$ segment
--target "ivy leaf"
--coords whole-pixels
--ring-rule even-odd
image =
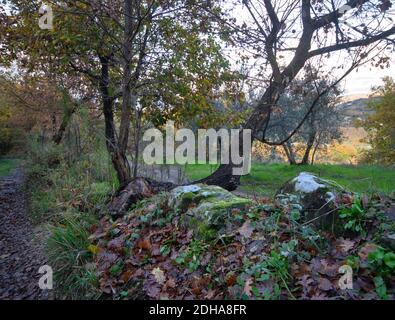
[[[394,269],[395,267],[395,253],[391,252],[384,254],[384,261],[386,265],[392,269]]]

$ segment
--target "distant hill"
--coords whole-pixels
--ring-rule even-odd
[[[367,105],[370,98],[368,94],[356,94],[352,95],[348,95],[343,97],[339,106],[343,111],[344,117],[344,121],[342,126],[342,130],[344,137],[342,142],[333,147],[331,151],[332,159],[335,163],[355,163],[362,150],[370,147],[370,146],[360,140],[364,139],[367,135],[366,131],[362,128],[355,127],[355,120],[360,119],[364,119],[372,112]],[[378,100],[378,97],[374,98]]]
[[[341,102],[339,106],[343,110],[345,117],[345,126],[353,126],[353,121],[357,119],[364,119],[367,115],[371,114],[372,111],[368,109],[367,104],[369,100],[369,94],[355,94],[353,95],[348,95],[343,97]],[[380,97],[374,97],[374,99],[378,99]]]

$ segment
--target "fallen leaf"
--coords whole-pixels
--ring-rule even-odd
[[[319,286],[318,284],[319,289],[320,289],[324,291],[328,291],[332,289],[333,288],[332,284],[328,279],[324,278],[320,278],[319,281]]]
[[[339,266],[335,263],[333,263],[329,261],[326,259],[322,259],[321,262],[322,267],[321,268],[319,271],[319,273],[323,274],[330,277],[336,276],[338,274],[338,270]]]
[[[376,245],[372,243],[368,243],[363,247],[362,247],[358,253],[358,255],[361,259],[362,260],[367,260],[369,254],[377,249],[377,245]]]
[[[226,283],[228,287],[229,287],[233,286],[236,282],[237,278],[237,275],[233,272],[229,272],[226,276]]]
[[[344,254],[348,253],[354,247],[355,243],[356,242],[346,239],[340,239],[339,243],[338,241],[338,246],[341,252]]]
[[[314,281],[310,276],[306,274],[307,275],[303,275],[297,283],[298,284],[302,286],[304,294],[306,297],[309,292],[311,288],[311,286]]]
[[[175,280],[173,278],[169,278],[166,283],[166,287],[171,288],[175,288],[176,286]]]
[[[108,242],[107,247],[109,250],[113,251],[118,252],[122,251],[123,245],[124,245],[125,237],[126,236],[122,235]]]
[[[161,290],[158,286],[150,285],[146,290],[147,295],[152,298],[157,299],[161,291]]]
[[[155,279],[158,283],[162,285],[166,280],[166,277],[163,271],[158,267],[152,270],[152,274],[154,275]]]
[[[192,279],[191,284],[192,288],[191,292],[197,296],[201,294],[203,289],[207,287],[211,280],[211,277],[209,276],[205,276],[201,278],[201,277],[196,276]]]
[[[147,250],[147,251],[151,249],[152,246],[150,241],[148,240],[150,239],[142,239],[144,240],[140,240],[137,244],[137,247],[141,249],[142,250]]]
[[[207,295],[206,293],[205,299],[208,299],[209,300],[214,298],[216,292],[214,290],[210,289],[209,291],[208,289]]]
[[[328,300],[328,299],[327,295],[321,292],[321,293],[316,292],[311,298],[311,300]]]
[[[99,247],[95,245],[89,245],[88,247],[88,251],[95,255],[97,255],[99,252]]]
[[[113,253],[107,252],[100,250],[100,251],[97,256],[97,261],[98,271],[106,271],[117,261],[118,257],[119,256]]]
[[[120,279],[124,282],[126,283],[133,277],[134,273],[133,271],[129,270],[125,271],[121,276]]]
[[[254,230],[255,229],[251,226],[250,221],[247,220],[239,230],[238,229],[239,234],[246,238],[252,237],[251,236],[252,234]]]
[[[252,278],[248,278],[245,283],[243,291],[243,294],[247,295],[249,297],[253,296],[252,295]]]

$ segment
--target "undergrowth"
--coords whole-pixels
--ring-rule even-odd
[[[99,214],[103,214],[110,194],[118,188],[118,182],[102,140],[92,135],[85,134],[84,141],[86,146],[85,150],[77,152],[65,144],[57,145],[48,141],[44,143],[34,136],[30,140],[26,167],[27,179],[26,190],[29,196],[29,212],[34,223],[43,224],[51,232],[46,245],[49,264],[53,269],[56,298],[85,299],[94,299],[99,297],[97,277],[93,271],[92,260],[93,255],[90,250],[88,238],[91,226],[97,222]]]

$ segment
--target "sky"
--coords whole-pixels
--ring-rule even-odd
[[[353,71],[342,81],[341,85],[344,90],[344,95],[350,95],[367,94],[371,93],[372,86],[377,86],[382,84],[382,78],[389,75],[395,79],[395,57],[393,57],[390,62],[390,67],[385,69],[371,67],[369,63],[366,64],[359,67]],[[340,69],[339,71],[332,69],[350,58],[342,51],[332,54],[324,68],[328,72],[332,72],[334,76],[342,76],[344,70]],[[244,6],[237,6],[234,11],[234,15],[240,24],[245,21],[248,24],[255,24],[251,19],[250,15]],[[390,16],[395,17],[395,8],[392,8],[386,13]],[[345,1],[338,1],[339,5]]]
[[[395,65],[393,62],[390,67],[390,68],[382,70],[379,68],[369,68],[369,66],[364,66],[359,69],[357,73],[355,70],[344,80],[343,84],[345,91],[345,95],[357,94],[361,94],[370,93],[372,86],[381,85],[381,79],[385,76],[392,76],[395,80]]]

